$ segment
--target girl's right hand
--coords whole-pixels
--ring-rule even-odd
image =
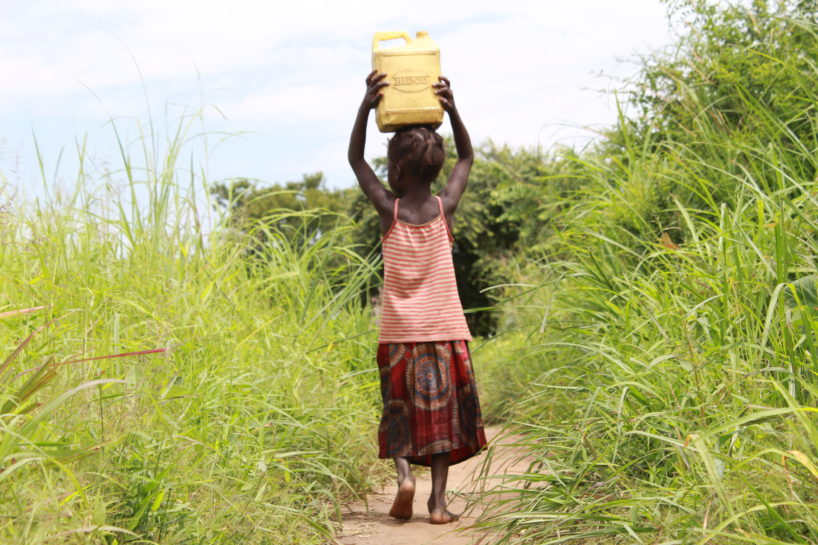
[[[445,111],[450,112],[455,108],[454,97],[451,88],[449,79],[441,75],[439,77],[439,81],[432,84],[435,89],[434,93],[438,95],[441,105]]]
[[[366,77],[367,90],[363,101],[362,106],[368,109],[372,109],[375,108],[382,97],[382,89],[390,84],[382,80],[386,77],[386,73],[378,73],[375,69]]]

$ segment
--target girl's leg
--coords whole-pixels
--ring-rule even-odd
[[[430,522],[433,524],[444,524],[457,520],[458,516],[450,512],[446,508],[446,497],[445,497],[448,472],[450,461],[450,453],[446,452],[433,455],[431,462],[432,484],[432,493],[427,503],[430,515]]]
[[[415,489],[415,478],[412,473],[410,465],[406,458],[396,457],[394,460],[397,472],[398,490],[389,513],[390,516],[400,519],[408,520],[412,517],[413,509],[413,501]]]

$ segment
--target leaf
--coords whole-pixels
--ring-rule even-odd
[[[813,274],[801,278],[788,284],[784,296],[785,303],[789,308],[798,309],[806,308],[813,314],[818,313],[818,274]]]
[[[799,451],[795,450],[790,450],[786,453],[802,464],[805,468],[809,470],[812,475],[818,480],[818,469],[814,463],[803,453]],[[782,461],[784,466],[786,467],[786,456],[782,456]]]
[[[5,318],[21,315],[32,313],[46,308],[46,306],[39,306],[35,307],[4,312],[0,313],[0,319]]]

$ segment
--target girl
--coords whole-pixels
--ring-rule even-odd
[[[398,519],[411,519],[415,482],[409,463],[431,466],[432,492],[427,503],[432,524],[443,524],[458,519],[446,509],[445,489],[449,467],[478,453],[486,443],[467,341],[471,339],[457,291],[452,258],[452,227],[454,214],[466,186],[473,159],[473,152],[469,137],[455,106],[449,80],[444,77],[432,85],[451,122],[458,158],[446,185],[438,195],[432,196],[431,185],[446,159],[442,138],[428,127],[418,126],[400,129],[389,141],[387,159],[389,191],[378,179],[364,158],[366,127],[370,111],[381,99],[386,74],[373,72],[366,78],[367,89],[351,134],[348,157],[362,190],[380,214],[384,271],[379,342],[377,356],[384,407],[378,434],[380,458],[394,458],[399,489],[389,514]]]

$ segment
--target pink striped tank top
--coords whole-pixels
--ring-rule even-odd
[[[382,240],[384,275],[379,343],[461,340],[472,340],[465,318],[457,289],[452,256],[453,239],[446,222],[440,197],[436,197],[440,208],[440,215],[425,224],[417,225],[406,223],[398,219],[399,198],[395,200],[392,225]]]

